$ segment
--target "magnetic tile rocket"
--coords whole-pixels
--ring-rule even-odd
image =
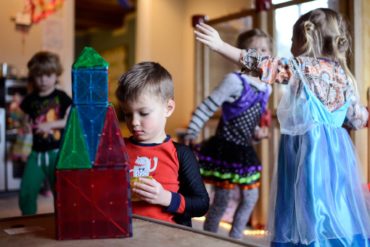
[[[64,132],[57,164],[56,177],[56,198],[55,202],[57,239],[119,238],[132,236],[132,216],[129,185],[128,162],[127,153],[113,106],[108,103],[108,64],[92,47],[85,47],[81,54],[72,66],[72,94],[73,102]]]

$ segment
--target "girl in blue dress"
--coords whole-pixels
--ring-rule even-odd
[[[360,182],[359,163],[355,149],[348,133],[342,126],[345,125],[353,129],[359,129],[366,125],[368,117],[367,109],[360,105],[355,79],[348,68],[346,58],[351,46],[351,39],[346,23],[340,15],[331,9],[316,9],[300,17],[294,25],[291,51],[294,57],[290,59],[263,56],[252,50],[241,50],[223,42],[215,29],[205,24],[199,24],[195,32],[198,40],[233,61],[240,62],[245,70],[258,72],[261,80],[267,83],[280,83],[287,84],[287,89],[280,102],[277,113],[282,134],[276,170],[274,176],[271,194],[271,214],[268,228],[272,246],[370,246],[370,221],[364,198],[369,195]]]

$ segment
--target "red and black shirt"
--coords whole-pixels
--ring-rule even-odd
[[[136,214],[170,222],[175,222],[187,225],[191,225],[190,217],[196,217],[204,215],[207,211],[209,206],[209,198],[200,174],[198,163],[193,153],[187,146],[175,143],[168,136],[163,143],[155,144],[145,144],[136,142],[131,138],[125,140],[125,142],[129,158],[130,168],[130,176],[133,176],[135,167],[141,167],[144,172],[158,181],[164,188],[172,193],[172,197],[170,205],[165,209],[163,206],[150,204],[142,201],[132,202],[133,209],[133,213]]]

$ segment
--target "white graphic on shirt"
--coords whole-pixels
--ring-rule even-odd
[[[153,157],[154,165],[151,169],[152,161],[150,158],[146,157],[140,157],[139,155],[135,161],[135,164],[133,168],[133,169],[130,170],[130,173],[133,172],[133,177],[138,177],[149,176],[150,172],[152,172],[157,169],[158,159],[157,157]]]

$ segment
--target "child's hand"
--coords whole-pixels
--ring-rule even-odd
[[[254,131],[254,133],[253,138],[257,141],[261,140],[265,138],[268,138],[270,134],[269,133],[269,128],[265,126],[263,127],[259,127],[257,126]]]
[[[206,45],[213,50],[217,52],[221,51],[222,47],[223,47],[224,43],[220,37],[218,31],[216,30],[212,27],[204,23],[201,23],[196,25],[196,31],[194,31],[196,35],[196,39]]]
[[[52,124],[51,126],[50,122],[43,122],[45,123],[40,123],[35,126],[36,130],[36,133],[41,134],[49,134],[53,133],[52,130]]]
[[[172,196],[170,192],[164,189],[161,184],[154,179],[152,178],[148,178],[140,177],[137,182],[136,181],[133,185],[133,192],[142,200],[147,202],[151,204],[156,204],[161,205],[166,207],[170,205],[171,199]]]
[[[30,123],[26,123],[23,125],[23,129],[24,133],[32,133],[32,125]]]
[[[183,138],[183,144],[184,144],[191,147],[195,144],[196,140],[196,137],[192,136],[194,135],[186,134]]]

